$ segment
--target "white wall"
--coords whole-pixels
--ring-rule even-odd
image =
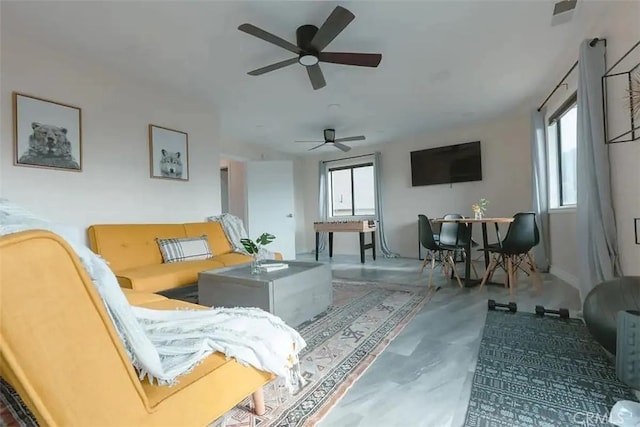
[[[627,275],[640,275],[640,245],[635,244],[633,217],[640,217],[640,168],[640,141],[609,145],[611,168],[612,190],[618,234],[618,246],[623,272]],[[609,12],[585,38],[600,37],[607,39],[607,62],[610,67],[640,38],[640,2],[610,2]],[[578,270],[577,251],[577,230],[575,210],[553,212],[550,216],[551,246],[551,259],[552,271],[570,282],[577,283]],[[616,129],[620,128],[618,124],[624,120],[628,120],[628,110],[614,107],[622,102],[620,98],[612,95],[608,101],[613,107],[609,112],[608,119],[611,126]],[[551,113],[569,95],[577,89],[577,71],[568,80],[568,89],[562,89],[551,101],[547,112]],[[629,62],[623,63],[619,71],[624,71],[640,61],[640,49]],[[560,69],[557,75],[561,76],[565,71]],[[578,56],[578,45],[573,55]]]
[[[549,216],[550,252],[550,272],[577,287],[578,279],[577,235],[576,214],[575,209],[560,210],[552,211]]]
[[[54,221],[70,225],[75,229],[80,239],[85,240],[85,228],[93,223],[163,222],[200,221],[221,211],[220,171],[220,154],[246,160],[275,160],[296,158],[264,147],[254,146],[220,136],[217,114],[212,107],[198,100],[184,97],[131,76],[108,70],[65,52],[17,38],[3,31],[1,35],[1,53],[0,108],[2,112],[0,139],[0,196],[16,201]],[[14,166],[12,95],[15,91],[78,106],[82,109],[83,155],[82,173]],[[148,123],[181,130],[189,134],[189,182],[182,182],[149,178]]]
[[[222,135],[219,140],[221,161],[233,160],[238,161],[261,160],[293,160],[297,158],[292,155],[274,150],[268,147],[255,144],[249,144],[226,135]]]
[[[62,52],[14,38],[3,31],[1,42],[1,66],[0,101],[2,108],[0,140],[0,194],[56,221],[77,227],[83,236],[85,226],[95,223],[160,222],[198,221],[220,210],[218,151],[218,125],[216,113],[206,105],[164,90],[99,67]],[[13,166],[12,90],[77,106],[82,109],[83,154],[82,173],[26,167]],[[189,182],[150,179],[148,135],[149,122],[187,132],[189,136]]]
[[[229,213],[229,177],[228,166],[225,166],[225,169],[221,168],[220,171],[221,198],[221,213]]]
[[[640,275],[640,245],[635,244],[633,217],[640,217],[640,139],[633,142],[614,144],[609,146],[611,164],[613,196],[618,235],[618,242],[622,268],[625,275]],[[602,27],[601,34],[607,38],[607,60],[610,66],[616,61],[635,43],[640,39],[640,2],[615,3],[615,7],[609,17],[601,23]],[[616,129],[616,123],[622,120],[628,121],[628,110],[622,108],[610,110],[609,123]],[[636,48],[631,60],[621,64],[619,71],[625,71],[640,62],[640,48]],[[613,99],[609,98],[609,105],[618,105],[623,104],[619,98]]]
[[[472,216],[471,205],[483,196],[490,201],[487,214],[493,216],[511,216],[516,212],[530,210],[530,197],[531,167],[529,141],[529,118],[527,113],[516,113],[497,120],[475,124],[435,134],[425,134],[362,149],[355,149],[346,154],[339,153],[305,160],[307,167],[301,172],[306,183],[306,194],[305,211],[307,215],[305,227],[305,248],[310,252],[314,246],[313,221],[317,221],[317,177],[318,161],[381,151],[381,160],[386,237],[391,249],[403,256],[417,258],[417,214],[425,214],[430,217],[438,217],[448,213],[459,213]],[[410,151],[472,141],[481,140],[483,176],[483,181],[431,186],[411,187]],[[358,254],[357,234],[335,233],[334,250],[336,254]],[[476,227],[473,232],[476,239],[480,240],[480,228]]]
[[[246,209],[247,205],[246,194],[246,171],[245,162],[232,161],[228,161],[228,183],[229,209],[229,213],[236,216],[246,224]]]
[[[556,209],[550,209],[549,220],[549,233],[550,237],[549,250],[550,272],[577,287],[577,271],[578,265],[576,212],[575,207],[564,207]],[[563,86],[558,89],[547,102],[546,107],[547,118],[558,110],[562,105],[577,89],[578,73],[576,68],[566,79]],[[551,86],[542,90],[539,96],[540,102],[552,89],[577,59],[578,51],[578,45],[567,51],[563,64],[558,64],[557,70],[557,80],[553,82]],[[548,167],[556,167],[551,162]],[[548,185],[553,185],[550,180]]]

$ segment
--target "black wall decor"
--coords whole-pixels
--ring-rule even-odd
[[[602,101],[605,123],[605,140],[607,144],[636,141],[640,139],[640,117],[637,117],[637,104],[639,101],[634,94],[639,90],[640,82],[637,80],[640,72],[640,62],[636,64],[626,71],[617,71],[619,65],[631,54],[640,52],[640,40],[635,45],[624,54],[602,77]],[[625,99],[616,99],[615,102],[627,102],[628,124],[622,131],[622,133],[611,131],[608,121],[608,113],[611,107],[608,103],[607,87],[612,84],[619,86],[625,85]],[[613,132],[615,135],[608,135]]]
[[[638,245],[640,245],[640,218],[634,218],[635,239],[635,243]]]

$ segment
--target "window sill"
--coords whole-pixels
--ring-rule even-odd
[[[576,206],[567,206],[563,207],[551,208],[549,210],[549,214],[555,214],[572,213],[576,213]]]

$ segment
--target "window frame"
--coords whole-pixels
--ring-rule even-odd
[[[575,208],[577,203],[569,204],[565,204],[563,198],[562,151],[561,120],[575,105],[577,108],[577,90],[567,99],[560,106],[549,118],[547,124],[547,131],[555,122],[555,146],[556,158],[555,165],[557,180],[553,183],[549,180],[550,184],[557,185],[557,198],[558,206],[552,206],[551,200],[549,201],[550,209],[560,209]]]
[[[333,219],[356,218],[374,218],[376,214],[370,215],[355,215],[355,202],[354,179],[354,169],[370,166],[374,168],[374,178],[375,176],[375,166],[373,161],[351,164],[342,166],[330,167],[326,170],[329,178],[328,204],[330,207],[329,218]],[[330,178],[333,171],[338,171],[340,170],[350,170],[351,198],[351,215],[344,215],[336,216],[334,215],[333,196],[333,180]],[[375,205],[376,201],[374,196],[374,212],[376,207]],[[374,195],[376,190],[375,185],[375,178],[374,181]]]

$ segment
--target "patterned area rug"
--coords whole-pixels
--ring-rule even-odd
[[[300,354],[302,373],[308,383],[294,395],[290,394],[281,381],[274,381],[265,387],[266,415],[258,417],[251,412],[249,398],[210,425],[217,427],[280,427],[311,426],[318,422],[364,372],[384,349],[426,303],[431,295],[424,288],[368,282],[333,281],[334,297],[333,305],[324,313],[297,328],[307,342],[307,348]],[[32,427],[38,425],[31,414],[14,390],[0,378],[0,427]]]
[[[267,411],[263,417],[251,414],[249,398],[211,425],[217,427],[284,427],[313,426],[330,410],[386,347],[400,332],[430,298],[430,294],[423,288],[367,282],[347,282],[334,280],[334,304],[327,311],[311,321],[297,328],[306,341],[307,346],[300,355],[302,372],[307,382],[306,386],[294,395],[290,395],[281,381],[274,381],[264,388]]]
[[[17,393],[4,379],[0,378],[0,427],[37,427],[38,425],[34,417]]]
[[[507,312],[489,311],[487,317],[472,385],[471,396],[464,426],[469,427],[490,426],[494,427],[533,426],[608,426],[608,413],[617,400],[636,400],[631,390],[617,380],[612,362],[597,342],[591,337],[582,321],[577,319],[564,320],[547,316],[541,317],[526,313],[511,314]]]

